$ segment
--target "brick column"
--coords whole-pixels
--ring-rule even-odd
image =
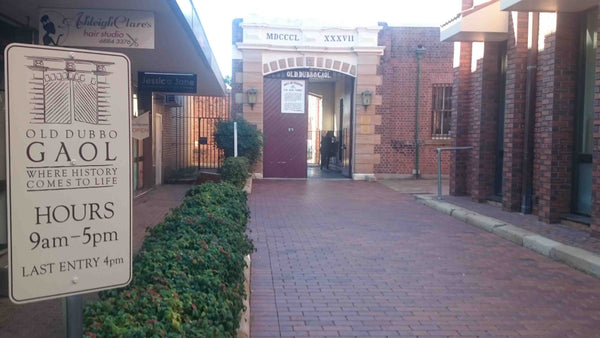
[[[473,201],[482,202],[494,193],[493,185],[494,181],[497,136],[498,94],[499,69],[498,65],[499,47],[499,42],[485,42],[483,58],[479,63],[480,67],[478,67],[476,81],[473,81],[473,112],[471,118],[471,133],[473,140],[472,144],[474,148],[471,154],[471,172],[471,194]]]
[[[454,59],[454,76],[452,98],[451,139],[451,146],[466,146],[468,141],[469,117],[469,111],[471,107],[470,95],[471,85],[470,71],[471,69],[472,43],[458,42],[453,46],[460,49],[458,59]],[[468,190],[467,183],[467,165],[468,155],[463,151],[458,153],[453,151],[450,155],[449,184],[449,191],[450,195],[466,195]],[[461,8],[463,11],[473,7],[473,0],[462,0],[462,4]]]
[[[541,131],[535,135],[541,139],[537,142],[538,150],[538,170],[536,176],[539,190],[535,192],[539,199],[538,214],[541,220],[552,223],[560,220],[560,214],[569,212],[572,197],[573,155],[573,148],[577,79],[577,71],[579,48],[579,32],[578,15],[570,13],[540,15],[541,34],[545,30],[544,50],[540,54],[539,64],[542,93],[539,117],[536,121],[536,130]],[[554,33],[547,34],[551,27],[541,27],[553,24],[557,25]]]
[[[256,126],[260,131],[264,131],[263,124],[264,93],[263,82],[263,68],[262,51],[248,50],[243,51],[243,60],[242,87],[243,117],[250,123]],[[251,107],[247,102],[246,94],[249,89],[253,89],[257,90],[257,102]],[[262,156],[254,166],[253,171],[258,178],[262,178],[263,168]]]
[[[528,12],[511,12],[509,16],[509,36],[507,48],[506,93],[503,176],[503,209],[511,211],[520,211],[522,188],[523,152],[525,132],[524,127],[524,115],[526,108],[525,100],[526,94],[528,39]]]
[[[471,87],[471,67],[472,45],[471,43],[460,42],[455,44],[455,48],[460,48],[459,56],[459,60],[455,60],[452,105],[451,135],[452,147],[468,145],[469,118],[471,107],[471,99],[470,95]],[[467,164],[468,154],[464,151],[452,152],[450,166],[450,195],[463,195],[467,194]]]
[[[355,119],[355,141],[353,179],[365,179],[374,178],[375,166],[380,163],[380,154],[375,154],[375,146],[380,143],[380,135],[376,135],[375,128],[380,125],[382,120],[381,115],[376,114],[377,109],[382,103],[381,87],[382,85],[382,75],[378,73],[378,67],[380,63],[380,55],[374,54],[358,54],[355,100],[356,104]],[[373,93],[371,105],[365,108],[361,103],[361,95],[364,90],[368,90]]]
[[[596,64],[596,73],[595,108],[594,121],[593,160],[592,197],[592,222],[591,226],[593,231],[600,232],[600,75],[600,48],[597,49]],[[599,16],[598,21],[600,24],[600,7],[599,10]]]

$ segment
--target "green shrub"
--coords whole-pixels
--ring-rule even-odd
[[[250,124],[244,118],[239,118],[235,120],[238,126],[238,156],[246,157],[249,161],[253,166],[260,157],[262,145],[263,145],[263,135],[255,126]],[[216,123],[216,127],[214,135],[217,147],[223,150],[226,157],[230,157],[234,156],[234,133],[233,120],[220,120]]]
[[[220,175],[223,180],[232,184],[239,188],[243,188],[249,175],[249,171],[250,167],[248,159],[244,157],[227,157],[224,162],[223,166],[219,170]]]
[[[182,336],[197,337],[232,337],[236,334],[245,295],[243,270],[247,266],[243,258],[253,250],[252,242],[245,234],[249,213],[246,193],[228,183],[207,183],[188,190],[184,203],[166,216],[163,222],[147,230],[149,234],[133,263],[133,279],[129,287],[101,292],[99,301],[86,305],[84,312],[85,335],[109,337],[142,337],[157,336],[178,337]]]

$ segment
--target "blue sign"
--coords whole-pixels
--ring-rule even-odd
[[[138,91],[157,92],[180,93],[190,93],[195,94],[197,91],[197,74],[166,73],[146,72],[138,72]]]

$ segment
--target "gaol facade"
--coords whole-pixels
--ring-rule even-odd
[[[582,0],[556,1],[512,0],[473,1],[463,0],[463,11],[441,27],[441,40],[455,43],[452,120],[452,146],[473,146],[474,150],[457,153],[450,159],[450,194],[471,196],[474,201],[483,202],[490,199],[500,201],[504,210],[536,214],[543,222],[568,222],[596,232],[600,230],[600,103],[600,77],[598,41],[598,2]]]
[[[324,139],[331,135],[334,141],[331,162],[341,176],[359,180],[369,179],[410,177],[436,174],[435,148],[450,145],[450,114],[452,91],[452,44],[439,42],[439,28],[423,27],[389,27],[385,22],[373,27],[343,28],[313,28],[255,23],[237,19],[233,21],[232,100],[232,117],[243,117],[264,133],[263,159],[254,167],[255,177],[272,178],[310,178],[311,168],[318,167]],[[447,174],[449,157],[443,157],[443,172]]]

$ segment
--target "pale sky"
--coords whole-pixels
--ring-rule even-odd
[[[231,74],[231,27],[233,18],[253,19],[250,21],[289,23],[314,27],[329,26],[347,27],[376,26],[378,22],[387,22],[389,26],[439,26],[453,17],[460,11],[461,0],[368,0],[364,1],[334,0],[311,0],[293,1],[271,0],[194,0],[197,11],[213,52],[218,61],[219,67],[224,77]]]

